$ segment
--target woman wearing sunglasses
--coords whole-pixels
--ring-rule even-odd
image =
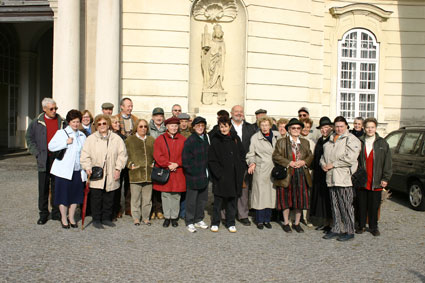
[[[308,190],[312,185],[310,173],[308,169],[313,159],[313,155],[310,149],[310,145],[308,140],[301,138],[301,130],[305,125],[297,119],[293,117],[286,126],[289,135],[278,140],[273,153],[272,158],[275,163],[288,168],[287,173],[287,178],[280,180],[274,180],[277,194],[277,210],[283,210],[284,224],[282,228],[286,232],[292,232],[289,222],[289,215],[290,209],[295,209],[295,223],[291,226],[299,233],[304,232],[300,225],[302,210],[308,210],[310,205],[309,200]]]
[[[119,183],[121,170],[125,167],[127,159],[127,154],[124,142],[119,136],[110,130],[111,122],[109,115],[99,114],[95,119],[94,124],[96,128],[96,132],[88,137],[84,145],[81,155],[81,165],[88,175],[91,176],[93,166],[100,167],[103,169],[103,175],[101,179],[97,180],[90,180],[91,198],[91,205],[93,221],[93,227],[100,229],[104,229],[104,225],[114,228],[115,224],[112,221],[112,213],[114,197],[114,191],[119,188]]]
[[[127,168],[129,169],[129,173],[131,196],[131,211],[134,223],[134,225],[139,226],[141,218],[144,224],[150,226],[149,218],[152,205],[151,199],[152,195],[152,186],[151,175],[153,160],[153,147],[155,140],[152,136],[148,136],[149,132],[148,122],[144,119],[141,119],[137,121],[134,131],[135,134],[128,137],[125,142],[128,155]]]

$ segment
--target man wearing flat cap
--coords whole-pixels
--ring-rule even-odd
[[[191,118],[189,114],[185,113],[182,113],[177,116],[178,117],[180,121],[179,132],[186,138],[188,138],[191,134],[191,132],[189,128],[190,118]]]
[[[114,105],[113,104],[109,102],[106,102],[101,105],[102,111],[103,114],[111,116],[113,112]]]
[[[169,227],[170,223],[174,227],[178,227],[178,221],[180,206],[180,201],[181,193],[186,192],[186,179],[183,171],[182,162],[182,152],[186,138],[179,133],[178,132],[180,121],[177,117],[171,117],[164,122],[167,129],[165,133],[161,135],[155,140],[154,147],[154,151],[155,167],[168,168],[170,171],[169,179],[165,184],[153,183],[153,189],[161,193],[162,207],[165,219],[163,223],[163,227]]]
[[[253,124],[255,129],[255,132],[258,132],[260,129],[258,125],[258,120],[263,117],[267,115],[267,110],[263,109],[257,109],[259,110],[255,111],[256,118],[256,122]],[[271,130],[276,131],[278,131],[277,126],[273,124]]]
[[[166,129],[166,128],[164,124],[164,112],[163,108],[159,107],[157,107],[153,109],[152,114],[152,118],[149,124],[150,133],[150,137],[151,136],[156,139],[161,134],[165,133]]]

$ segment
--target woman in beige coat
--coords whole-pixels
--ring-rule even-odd
[[[281,137],[278,131],[270,131],[274,121],[269,117],[265,116],[260,118],[257,123],[260,130],[251,137],[251,141],[249,151],[246,156],[246,160],[249,167],[248,169],[248,173],[253,175],[253,179],[251,195],[251,207],[256,210],[256,224],[258,229],[263,229],[264,226],[269,229],[273,227],[270,225],[271,209],[274,209],[276,205],[276,192],[271,177],[271,172],[274,166],[272,158],[273,151],[278,139]]]
[[[103,167],[103,178],[95,181],[90,181],[91,204],[93,221],[93,227],[100,229],[104,229],[103,225],[113,227],[116,225],[112,223],[112,212],[114,196],[114,190],[119,189],[119,183],[121,170],[125,167],[127,159],[127,154],[125,144],[121,138],[110,130],[111,121],[108,115],[101,114],[96,117],[94,124],[97,131],[88,137],[82,150],[80,161],[82,168],[91,176],[93,166]]]

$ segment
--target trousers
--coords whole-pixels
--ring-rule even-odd
[[[357,196],[358,213],[359,219],[358,218],[359,228],[365,228],[367,218],[369,225],[369,229],[373,231],[378,229],[378,210],[380,206],[381,200],[382,191],[374,191],[363,189],[359,189]]]
[[[152,195],[152,183],[148,183],[130,183],[131,195],[131,210],[133,219],[138,220],[142,217],[142,221],[149,220],[151,208],[152,208],[152,203],[151,199]]]
[[[204,218],[204,210],[208,200],[208,186],[203,189],[188,189],[186,193],[186,206],[185,221],[186,225],[193,224],[202,221]]]
[[[231,197],[227,198],[216,195],[214,196],[213,213],[212,224],[210,224],[214,226],[218,226],[220,225],[221,215],[221,211],[223,205],[225,209],[225,215],[226,227],[235,226],[235,224],[237,200],[235,197]]]
[[[115,191],[110,191],[108,192],[104,189],[90,189],[91,197],[91,203],[92,215],[93,221],[99,221],[112,220],[112,215],[114,199]]]
[[[49,203],[49,189],[50,187],[51,196],[50,201],[52,209],[52,218],[60,219],[60,212],[58,206],[54,205],[55,189],[55,176],[50,174],[51,167],[53,163],[54,158],[49,154],[46,163],[46,172],[38,172],[38,190],[39,194],[38,201],[39,214],[40,218],[47,219],[49,215],[48,205]]]
[[[180,193],[174,192],[162,192],[161,194],[162,202],[162,206],[165,219],[178,219],[179,215],[180,207]]]
[[[332,232],[337,233],[341,233],[354,234],[354,218],[353,195],[353,187],[336,187],[330,187],[331,205],[333,220]]]

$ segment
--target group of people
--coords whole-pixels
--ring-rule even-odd
[[[286,232],[304,232],[300,222],[324,230],[324,239],[349,240],[366,231],[366,223],[374,237],[380,234],[377,223],[382,191],[387,185],[392,173],[391,154],[388,143],[376,133],[378,122],[373,118],[356,118],[354,132],[350,133],[347,120],[340,115],[332,121],[327,117],[322,117],[316,129],[307,108],[303,107],[298,112],[298,118],[273,120],[263,108],[256,111],[256,124],[245,122],[243,106],[235,105],[229,114],[226,110],[217,111],[217,124],[207,133],[207,120],[199,116],[193,119],[176,104],[172,107],[172,116],[166,120],[163,108],[153,108],[151,122],[132,115],[133,104],[130,98],[122,98],[119,115],[113,116],[113,103],[102,104],[102,113],[93,118],[90,111],[69,110],[65,120],[57,113],[55,100],[46,97],[42,102],[43,112],[29,124],[26,136],[29,151],[36,156],[39,172],[39,205],[40,217],[37,223],[42,225],[47,222],[49,214],[48,206],[49,188],[51,193],[52,219],[60,220],[63,229],[78,228],[75,213],[78,205],[83,202],[85,182],[89,182],[89,202],[94,227],[100,229],[106,226],[115,227],[114,222],[124,214],[131,215],[135,226],[143,224],[149,226],[154,218],[163,219],[163,227],[178,226],[179,218],[183,218],[188,231],[194,233],[199,228],[217,232],[221,222],[232,233],[236,232],[236,218],[243,225],[250,226],[249,214],[255,212],[254,222],[258,229],[272,229],[271,220],[283,218],[282,229]],[[211,227],[204,221],[210,183],[214,197]]]

